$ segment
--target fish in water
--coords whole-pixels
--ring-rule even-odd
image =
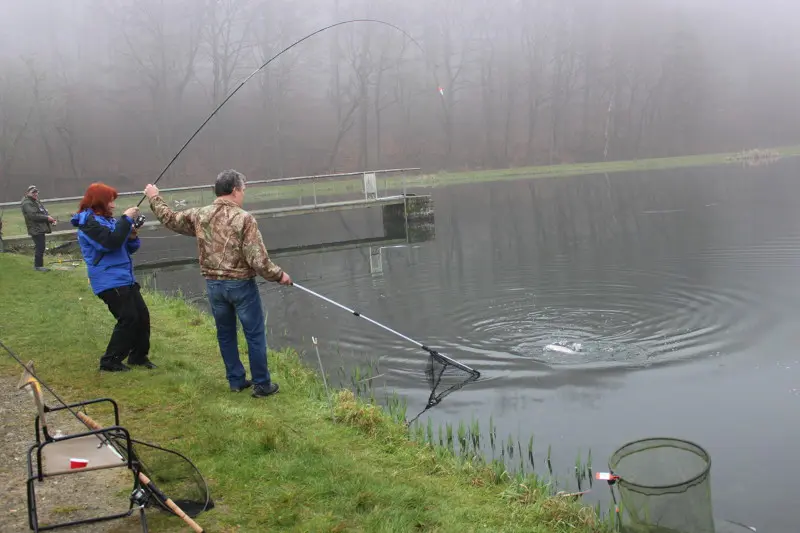
[[[553,351],[571,355],[575,355],[580,351],[582,347],[581,343],[573,343],[566,345],[555,343],[553,344],[549,344],[544,347],[544,351]]]

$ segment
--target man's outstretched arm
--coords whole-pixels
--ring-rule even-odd
[[[255,270],[257,274],[267,280],[277,282],[291,283],[291,279],[279,266],[272,262],[269,256],[264,243],[255,218],[248,214],[245,218],[243,226],[242,247],[245,258],[249,265]]]
[[[158,188],[153,185],[148,185],[144,191],[148,198],[151,209],[159,221],[167,228],[177,233],[188,236],[195,236],[195,223],[197,208],[193,208],[180,211],[175,211],[171,209],[163,198],[159,194]]]

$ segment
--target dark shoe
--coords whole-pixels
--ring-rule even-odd
[[[116,362],[112,363],[100,363],[100,371],[115,372],[124,372],[132,370],[127,366],[121,362]]]
[[[275,382],[271,382],[268,386],[256,385],[254,387],[251,396],[255,398],[265,397],[273,394],[278,392],[279,388],[278,384]]]
[[[230,386],[230,391],[233,392],[240,392],[245,389],[249,388],[253,385],[251,381],[246,379],[243,385],[239,387]]]
[[[144,367],[150,369],[154,369],[158,367],[148,359],[146,359],[142,362],[135,362],[128,360],[128,365],[133,366],[139,366]]]
[[[50,269],[45,267],[34,267],[35,270],[42,272],[46,272],[50,271]]]

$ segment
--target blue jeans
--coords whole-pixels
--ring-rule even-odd
[[[217,330],[217,336],[221,355],[225,365],[227,378],[231,387],[242,387],[245,382],[245,370],[240,360],[237,339],[237,316],[242,325],[248,348],[249,363],[253,383],[262,386],[269,387],[271,379],[267,364],[267,347],[263,312],[260,295],[255,279],[247,280],[206,280],[208,297]]]

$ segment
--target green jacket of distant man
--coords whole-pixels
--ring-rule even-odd
[[[21,209],[24,216],[28,234],[31,236],[42,234],[48,234],[52,233],[51,226],[49,219],[50,215],[44,205],[38,200],[26,195],[22,198]]]

